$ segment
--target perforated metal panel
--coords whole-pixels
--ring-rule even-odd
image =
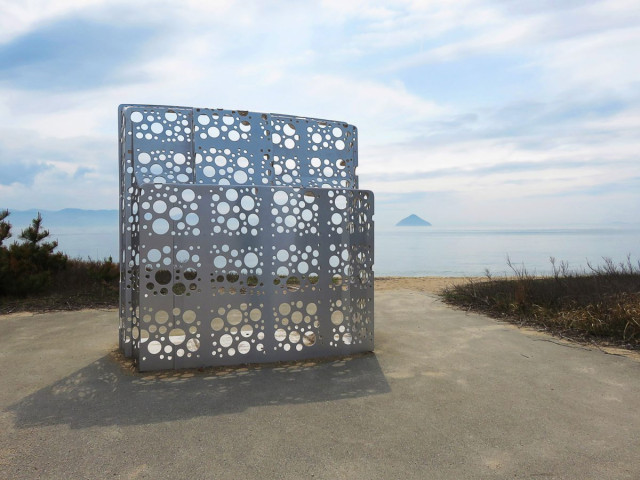
[[[136,358],[140,370],[289,360],[373,350],[373,193],[357,189],[357,131],[349,124],[289,116],[223,110],[127,105],[120,107],[121,219],[121,266],[120,344],[125,353]]]

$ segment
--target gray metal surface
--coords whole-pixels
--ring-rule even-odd
[[[140,370],[300,359],[373,350],[373,193],[357,189],[357,130],[345,123],[279,115],[237,111],[132,105],[122,105],[119,110],[121,193],[120,207],[121,275],[120,345],[126,355],[136,357]]]

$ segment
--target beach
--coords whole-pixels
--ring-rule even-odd
[[[412,290],[427,293],[437,294],[447,287],[463,283],[472,278],[476,281],[480,277],[447,277],[439,276],[411,277],[389,276],[375,277],[375,291],[388,291],[402,289]]]

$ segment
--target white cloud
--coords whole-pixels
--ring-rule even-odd
[[[458,200],[513,198],[576,193],[640,176],[635,160],[640,149],[640,64],[635,60],[640,46],[640,5],[626,0],[583,2],[447,0],[386,2],[328,0],[313,4],[270,2],[83,2],[66,0],[55,2],[0,3],[0,46],[10,46],[14,38],[65,18],[79,17],[141,30],[141,56],[114,63],[119,80],[73,89],[33,88],[3,80],[0,62],[0,146],[10,151],[33,151],[54,168],[36,175],[29,196],[20,184],[0,187],[1,199],[15,209],[46,204],[59,208],[77,205],[77,198],[87,197],[87,207],[110,208],[116,196],[116,106],[121,103],[154,103],[248,109],[338,119],[358,125],[360,136],[360,168],[363,186],[388,197],[399,192],[455,194]],[[473,64],[469,82],[485,87],[472,101],[454,92],[441,93],[459,74],[431,68],[440,65],[455,67]],[[504,83],[530,81],[516,94],[500,91]],[[75,172],[83,166],[94,170],[74,182],[73,193],[66,188]],[[506,163],[528,165],[527,169],[489,170]],[[484,60],[500,56],[504,69],[488,72],[495,65]],[[86,61],[101,61],[99,48]],[[407,172],[408,178],[393,176],[400,172]],[[449,173],[428,176],[446,168]]]

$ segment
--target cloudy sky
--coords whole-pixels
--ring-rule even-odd
[[[437,225],[561,225],[569,223],[640,222],[640,3],[636,0],[513,0],[353,1],[206,1],[0,0],[0,207],[14,209],[117,208],[117,106],[122,103],[163,104],[253,110],[343,120],[358,126],[361,187],[375,191],[378,225],[389,225],[414,212]]]

